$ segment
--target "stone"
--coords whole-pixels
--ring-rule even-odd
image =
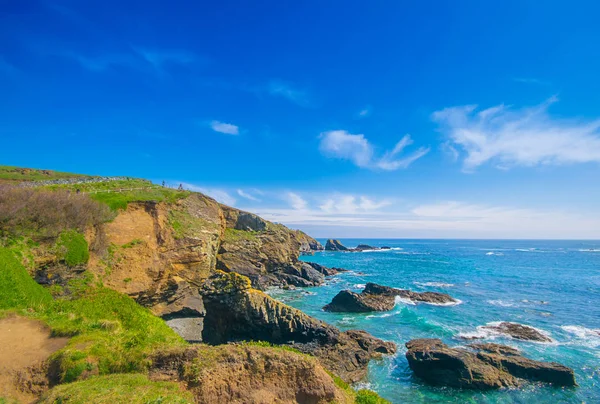
[[[516,323],[506,322],[502,322],[497,325],[488,325],[481,327],[484,329],[491,330],[497,332],[501,334],[505,334],[515,339],[530,341],[545,342],[552,342],[552,339],[542,333],[534,328],[524,325]]]
[[[406,356],[410,367],[416,375],[428,383],[434,385],[483,390],[519,386],[524,380],[528,381],[549,383],[559,386],[577,386],[573,370],[558,363],[536,361],[522,356],[517,349],[499,344],[470,344],[469,349],[461,348],[451,348],[438,339],[415,339],[405,344],[408,349]]]
[[[328,251],[346,251],[349,249],[343,245],[339,240],[332,239],[328,239],[325,246],[325,250]]]

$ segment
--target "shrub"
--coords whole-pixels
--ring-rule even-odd
[[[72,267],[87,263],[89,258],[88,244],[83,235],[73,230],[69,230],[60,234],[56,243],[57,255],[59,259],[64,261],[68,266]]]
[[[110,220],[114,216],[108,207],[91,199],[86,195],[64,190],[55,191],[9,186],[0,186],[0,237],[28,236],[35,238],[52,238],[56,237],[65,230],[74,230],[83,231],[88,227]]]

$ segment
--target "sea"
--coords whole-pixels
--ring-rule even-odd
[[[395,342],[399,349],[396,355],[371,362],[367,379],[354,387],[371,389],[393,403],[600,403],[600,241],[465,240],[351,239],[340,239],[345,246],[351,247],[363,244],[391,249],[359,252],[318,252],[300,259],[332,267],[341,267],[350,271],[328,278],[324,286],[287,291],[276,289],[268,291],[271,296],[341,329],[364,329],[377,337]],[[520,388],[482,392],[429,386],[414,376],[405,357],[405,342],[415,338],[439,338],[451,346],[463,346],[471,342],[462,337],[482,337],[475,342],[496,342],[519,348],[526,357],[538,360],[559,362],[574,369],[578,387],[562,388],[529,382]],[[349,313],[328,313],[321,309],[342,289],[360,292],[368,282],[416,291],[433,291],[447,293],[461,302],[457,305],[438,306],[399,300],[392,311],[355,314]],[[504,335],[487,332],[481,326],[502,321],[510,321],[534,327],[550,337],[553,342],[543,343],[519,341]]]

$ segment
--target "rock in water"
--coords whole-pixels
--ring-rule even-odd
[[[510,336],[515,339],[531,341],[544,342],[552,342],[552,339],[542,333],[534,328],[516,323],[506,322],[502,322],[497,325],[487,325],[481,328],[496,332],[501,334],[505,334]]]
[[[352,251],[356,251],[358,252],[368,250],[379,250],[379,248],[364,244],[359,244],[358,246],[352,249]]]
[[[232,273],[228,274],[218,271],[205,284],[202,291],[206,313],[204,320],[203,341],[213,345],[234,341],[254,340],[267,341],[276,344],[288,344],[301,351],[318,357],[326,367],[333,371],[345,380],[353,382],[360,380],[366,373],[369,360],[379,356],[383,353],[394,353],[396,349],[395,344],[377,339],[366,332],[354,331],[342,332],[338,329],[271,298],[262,292],[251,288],[250,281],[245,277]]]
[[[325,306],[323,310],[334,312],[359,312],[382,311],[391,310],[395,304],[396,296],[416,302],[421,302],[435,304],[443,304],[456,303],[457,301],[447,294],[434,292],[426,292],[420,293],[407,290],[397,289],[372,283],[368,283],[360,294],[348,290],[344,290],[340,292],[333,298],[332,302]]]
[[[328,239],[325,246],[325,250],[328,251],[348,251],[348,248],[343,245],[339,240],[333,239]]]
[[[438,339],[415,339],[405,344],[408,349],[406,356],[410,367],[416,375],[428,383],[435,385],[483,390],[518,386],[522,380],[550,383],[561,386],[577,386],[573,370],[557,363],[541,362],[522,357],[517,349],[497,344],[474,344],[470,346],[473,350],[461,348],[451,348]]]

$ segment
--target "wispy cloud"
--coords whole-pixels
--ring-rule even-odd
[[[283,199],[287,201],[294,210],[297,210],[302,211],[306,209],[308,205],[307,201],[304,199],[299,195],[293,192],[287,192],[283,195]]]
[[[267,86],[267,90],[270,95],[284,98],[291,102],[296,104],[300,106],[306,107],[311,106],[310,100],[306,91],[295,88],[292,84],[285,82],[277,80],[271,80]]]
[[[554,165],[596,162],[600,162],[600,119],[588,121],[580,120],[567,120],[551,117],[548,112],[549,106],[558,101],[555,96],[535,107],[516,109],[501,105],[476,112],[477,105],[470,105],[448,108],[435,112],[432,116],[433,120],[439,124],[441,130],[453,144],[460,148],[466,155],[463,162],[465,171],[471,171],[485,163],[493,163],[500,168],[508,168],[516,166]]]
[[[237,189],[237,194],[246,199],[257,202],[259,202],[262,200],[257,197],[251,194],[250,191],[245,191],[241,189]]]
[[[188,66],[197,63],[201,59],[194,53],[189,51],[176,49],[151,49],[132,46],[125,50],[116,52],[110,52],[94,55],[71,51],[71,50],[57,52],[61,55],[75,61],[88,70],[95,72],[102,72],[115,67],[123,67],[128,69],[165,74],[167,68],[171,65]]]
[[[214,120],[210,123],[210,127],[216,132],[232,135],[238,135],[239,133],[239,127],[235,125]]]
[[[365,196],[357,196],[346,194],[338,194],[329,197],[318,206],[320,210],[326,213],[346,214],[367,213],[371,213],[379,210],[384,207],[391,205],[392,201],[389,199],[376,200]]]
[[[537,79],[537,78],[517,77],[513,77],[513,81],[520,83],[538,85],[543,86],[547,86],[551,84],[550,82],[543,80]]]
[[[360,118],[365,118],[369,116],[370,116],[371,112],[372,112],[372,108],[368,106],[363,109],[359,111],[358,116]]]
[[[322,154],[328,157],[344,159],[352,161],[357,166],[363,168],[391,171],[410,166],[413,162],[422,157],[429,152],[429,148],[422,147],[411,154],[402,157],[401,155],[405,148],[413,143],[410,135],[405,135],[395,146],[392,150],[386,152],[380,157],[375,156],[374,148],[363,134],[351,134],[343,130],[336,130],[320,133],[321,140],[319,148]]]

